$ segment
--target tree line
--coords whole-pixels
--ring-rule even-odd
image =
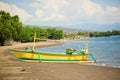
[[[65,34],[65,37],[71,39],[79,39],[89,37],[101,37],[105,36],[103,37],[110,36],[116,36],[120,35],[120,30],[111,30],[113,31],[100,32],[81,32],[69,34]]]
[[[113,31],[100,32],[92,32],[88,35],[91,37],[96,37],[109,36],[113,36],[120,35],[120,30],[111,30]]]
[[[63,30],[58,29],[54,28],[50,28],[44,29],[45,28],[36,27],[24,26],[22,30],[22,33],[18,40],[27,40],[29,42],[33,41],[33,37],[35,32],[36,32],[36,37],[42,39],[40,40],[45,39],[54,39],[55,40],[64,38],[64,34]]]
[[[17,41],[24,40],[29,41],[33,41],[34,32],[36,32],[37,35],[35,36],[42,39],[59,39],[64,38],[64,34],[63,30],[58,29],[54,28],[43,29],[43,28],[36,27],[24,26],[23,28],[22,21],[21,23],[18,15],[12,16],[11,16],[9,12],[1,11],[0,12],[0,45],[3,46],[6,40],[12,40]]]

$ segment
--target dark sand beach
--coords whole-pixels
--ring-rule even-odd
[[[120,80],[120,68],[112,68],[96,66],[86,65],[75,63],[49,63],[31,62],[21,62],[14,56],[9,54],[9,52],[8,48],[15,48],[24,49],[26,47],[32,47],[31,45],[34,43],[20,43],[10,46],[6,46],[0,47],[0,80]],[[36,43],[36,47],[45,47],[59,45],[62,43],[58,42],[38,42],[40,43]]]

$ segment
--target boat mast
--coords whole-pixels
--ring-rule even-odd
[[[34,41],[32,50],[34,51],[35,42],[36,38],[36,31],[34,34]]]

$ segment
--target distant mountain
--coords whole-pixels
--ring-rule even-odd
[[[89,32],[87,30],[83,30],[74,28],[71,28],[67,27],[69,28],[58,26],[44,26],[32,25],[23,25],[25,26],[36,27],[45,28],[43,29],[52,28],[61,29],[62,30],[66,33],[72,33],[85,32]]]
[[[106,24],[102,25],[98,24],[77,24],[75,25],[63,26],[69,28],[74,27],[74,29],[78,29],[90,31],[109,31],[116,30],[120,30],[120,23],[116,23],[112,24]]]
[[[73,25],[61,26],[63,27],[59,26],[43,26],[33,25],[29,25],[27,26],[34,27],[39,27],[47,29],[48,28],[54,28],[61,29],[66,33],[71,33],[84,32],[88,32],[101,31],[101,32],[106,31],[119,30],[120,30],[120,23],[115,23],[113,24],[108,24],[110,25],[104,24],[105,25],[91,24],[79,24]],[[23,25],[26,26],[28,25]]]

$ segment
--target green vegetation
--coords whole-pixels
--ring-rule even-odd
[[[19,17],[17,15],[13,16],[11,16],[8,12],[2,11],[0,11],[0,40],[1,46],[3,46],[5,41],[5,40],[10,39],[18,40],[19,38],[20,33],[21,35],[22,28],[22,24],[19,20]]]
[[[60,39],[64,38],[64,34],[62,30],[58,30],[55,28],[51,28],[45,29],[37,27],[24,26],[22,32],[21,36],[21,40],[27,40],[29,42],[33,41],[34,32],[36,32],[36,37],[42,39],[56,39],[54,40],[59,39]]]
[[[57,30],[56,28],[49,28],[47,29],[48,35],[48,39],[60,39],[64,38],[64,34],[63,30],[59,30],[61,29]]]
[[[120,31],[118,30],[112,30],[114,31],[101,32],[91,32],[89,36],[92,37],[96,37],[109,36],[113,36],[120,35]]]

